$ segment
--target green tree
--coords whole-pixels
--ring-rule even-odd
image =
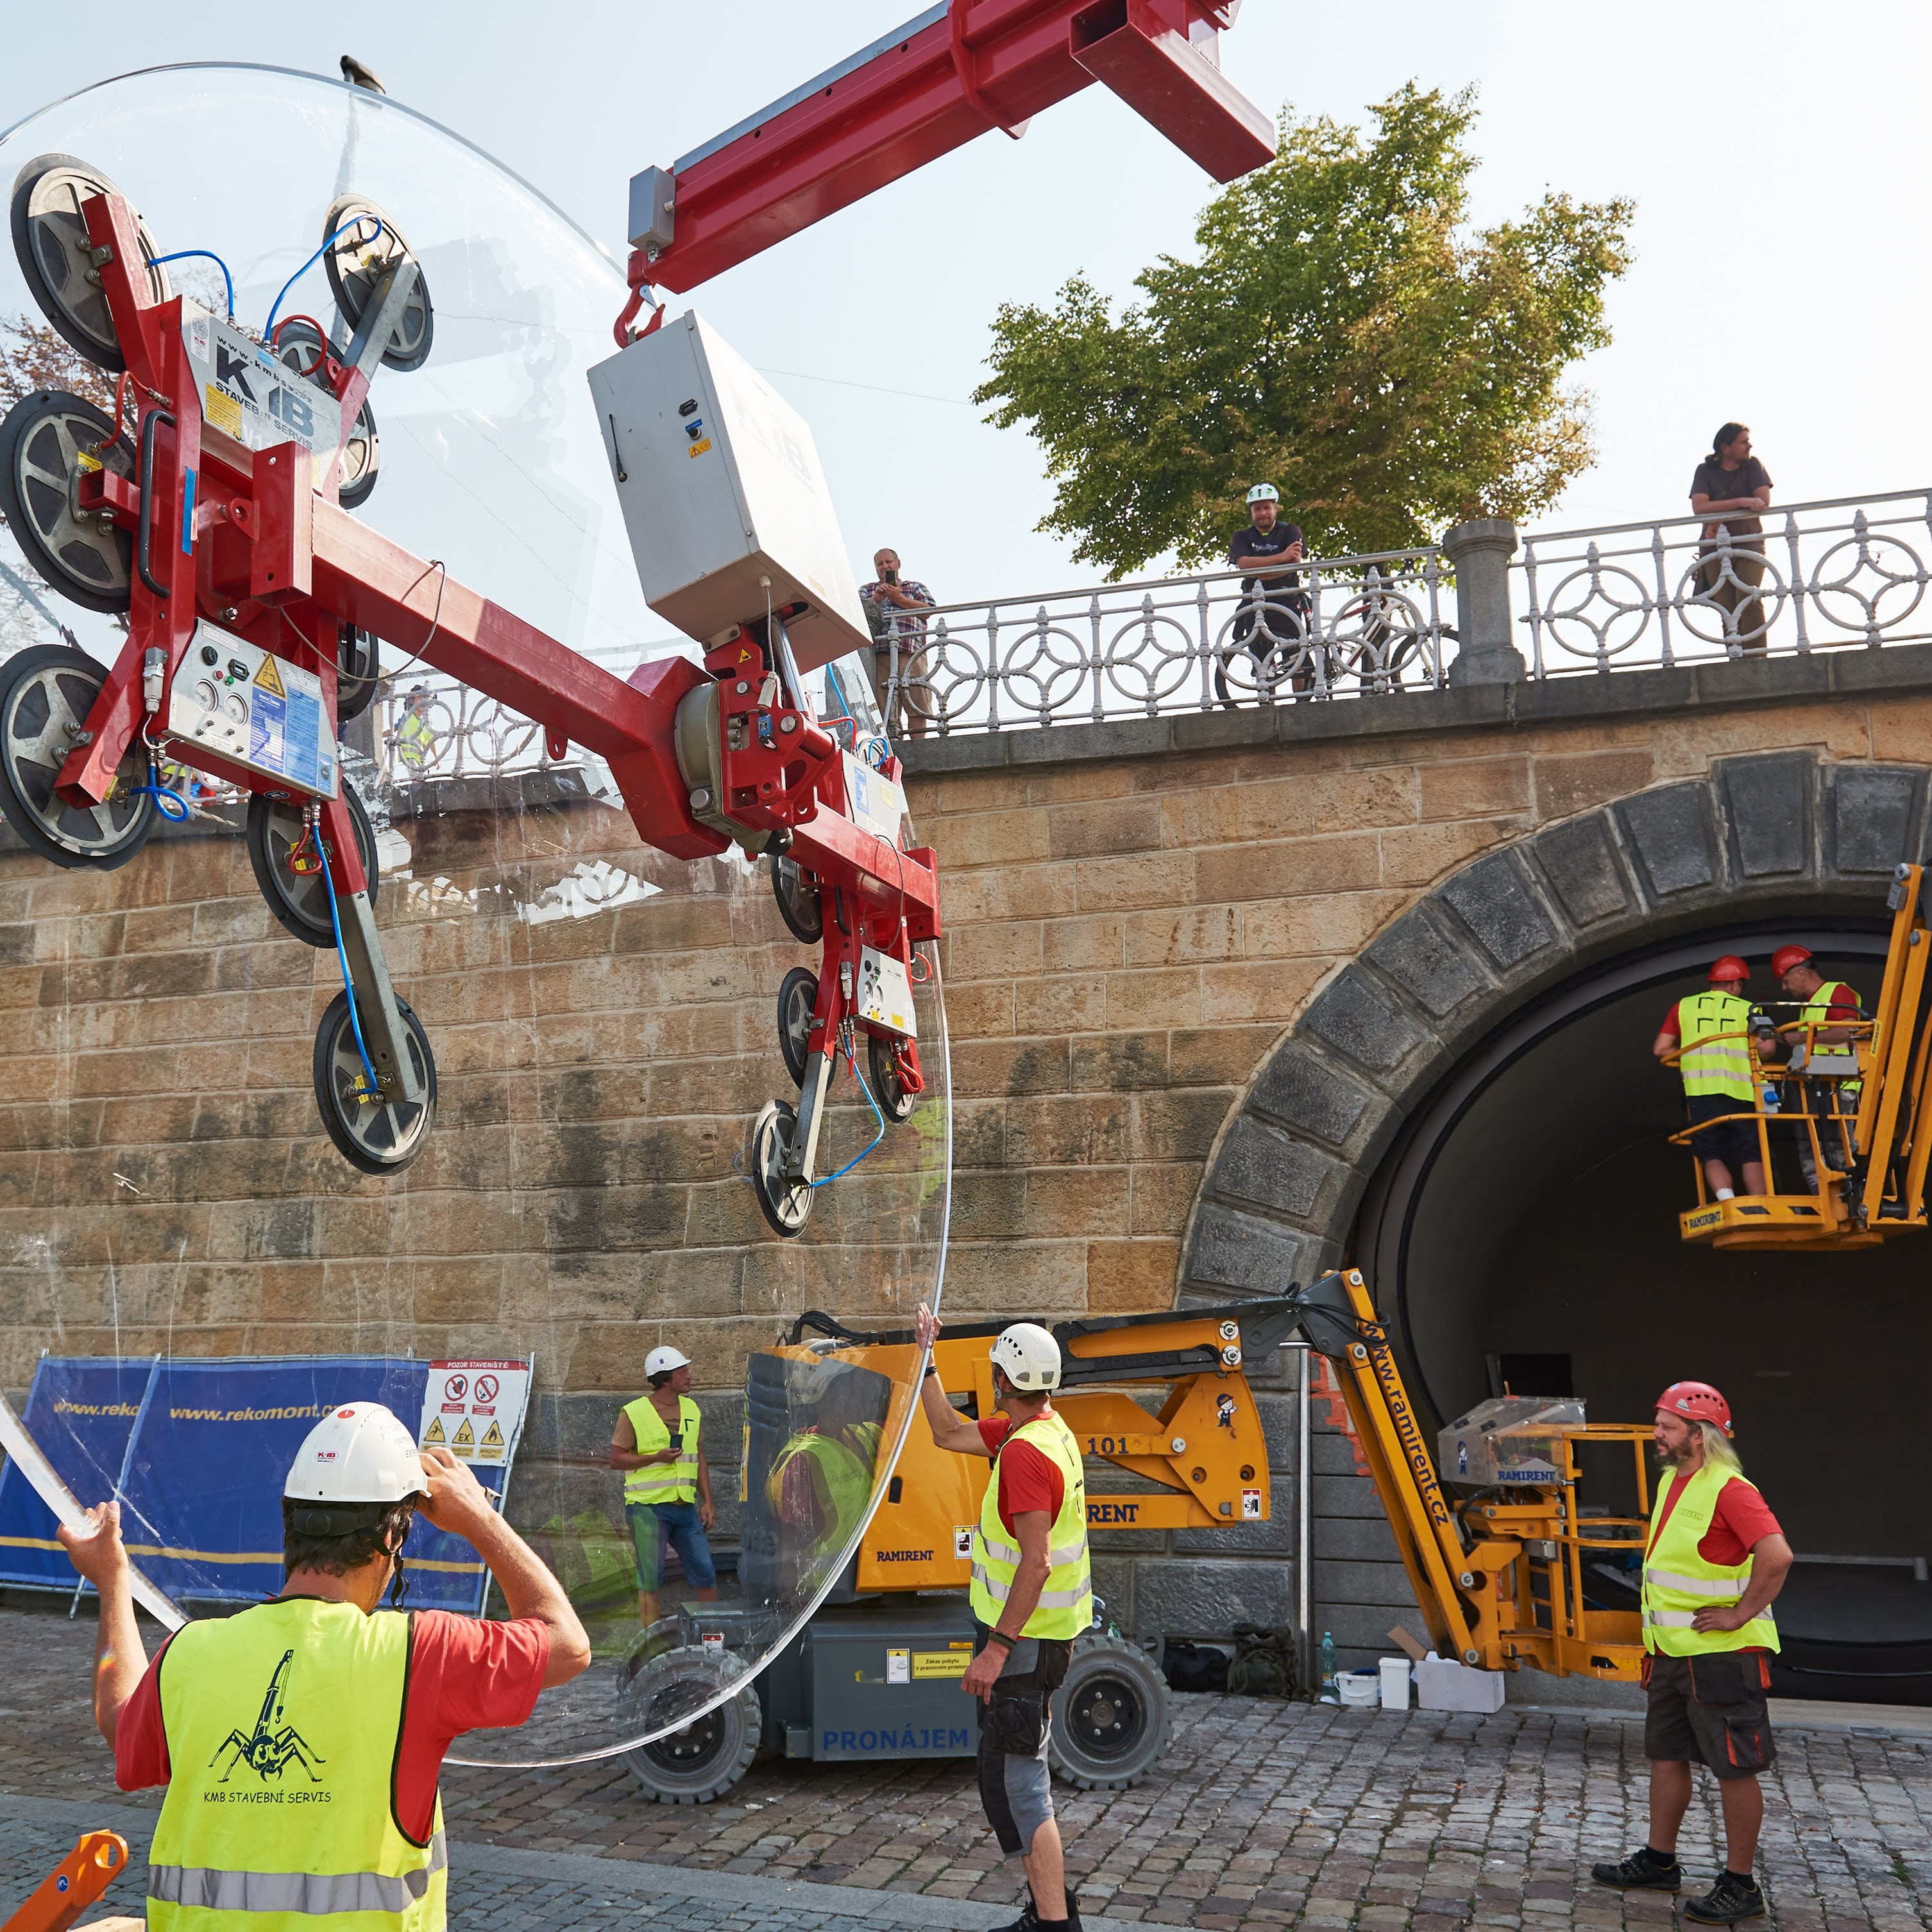
[[[1197,260],[1164,256],[1136,279],[1147,299],[1120,314],[1083,278],[1066,283],[1053,308],[1004,305],[994,322],[991,377],[974,394],[1000,428],[1026,423],[1043,448],[1058,496],[1040,530],[1078,538],[1075,555],[1119,578],[1172,550],[1190,566],[1224,555],[1251,482],[1272,481],[1316,554],[1390,550],[1432,541],[1447,524],[1474,514],[1528,515],[1546,508],[1593,459],[1587,394],[1562,382],[1576,358],[1607,343],[1604,291],[1627,267],[1630,201],[1584,204],[1553,192],[1516,220],[1472,232],[1466,224],[1474,91],[1449,97],[1412,85],[1372,109],[1373,135],[1322,118],[1283,122],[1279,158],[1220,194],[1198,220]]]

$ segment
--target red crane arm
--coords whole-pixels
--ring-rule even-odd
[[[1033,115],[1096,82],[1104,82],[1217,179],[1228,182],[1272,159],[1276,146],[1274,123],[1221,76],[1217,38],[1238,10],[1239,0],[949,0],[679,161],[672,170],[649,169],[632,182],[630,282],[685,292],[997,125],[1017,136]]]

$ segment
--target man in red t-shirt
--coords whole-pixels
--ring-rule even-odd
[[[1792,1566],[1792,1552],[1764,1498],[1744,1476],[1730,1441],[1730,1410],[1720,1393],[1706,1383],[1676,1382],[1660,1397],[1654,1433],[1663,1475],[1646,1546],[1642,1614],[1647,1706],[1644,1749],[1651,1762],[1650,1828],[1647,1845],[1620,1862],[1593,1864],[1595,1880],[1615,1887],[1677,1892],[1683,1882],[1675,1846],[1693,1793],[1692,1764],[1701,1762],[1718,1778],[1726,1846],[1726,1864],[1709,1894],[1686,1904],[1687,1918],[1720,1925],[1762,1915],[1766,1906],[1752,1872],[1764,1806],[1757,1774],[1776,1760],[1765,1696],[1770,1682],[1766,1655],[1778,1641],[1769,1609]]]
[[[304,1443],[284,1498],[285,1583],[278,1598],[224,1619],[218,1633],[196,1622],[186,1627],[198,1654],[211,1636],[246,1648],[248,1622],[284,1606],[351,1605],[366,1617],[376,1615],[386,1590],[400,1596],[400,1551],[416,1508],[439,1528],[464,1537],[475,1546],[502,1594],[510,1620],[494,1622],[430,1610],[409,1612],[400,1714],[377,1771],[388,1786],[394,1826],[412,1845],[432,1847],[440,1764],[453,1739],[472,1729],[515,1726],[529,1717],[541,1689],[566,1682],[589,1666],[589,1640],[560,1582],[496,1512],[471,1470],[443,1448],[418,1450],[409,1432],[380,1405],[356,1402],[331,1413]],[[97,1726],[115,1753],[116,1785],[126,1790],[216,1778],[220,1768],[171,1762],[169,1729],[191,1720],[196,1699],[232,1691],[200,1668],[168,1671],[164,1711],[163,1670],[183,1633],[172,1633],[149,1664],[134,1612],[117,1502],[92,1510],[88,1527],[57,1531],[80,1574],[94,1584],[100,1598],[94,1698]],[[330,1811],[313,1804],[290,1814],[326,1832]],[[302,1484],[305,1462],[321,1466],[320,1487]],[[392,1501],[356,1501],[362,1492],[404,1491]],[[331,1871],[333,1845],[305,1869]],[[291,1629],[291,1658],[302,1649],[304,1631]],[[428,1871],[440,1871],[440,1844],[428,1852]],[[380,1723],[373,1695],[367,1724]]]
[[[1820,1072],[1813,1070],[1856,1057],[1854,1023],[1864,1017],[1856,992],[1846,982],[1826,980],[1816,968],[1810,951],[1792,943],[1780,947],[1772,955],[1772,966],[1782,991],[1802,1006],[1796,1016],[1809,1030],[1785,1032],[1781,1038],[1792,1063],[1785,1105],[1794,1111],[1801,1098],[1804,1112],[1820,1117],[1856,1115],[1861,1087],[1848,1071]],[[1852,1163],[1850,1130],[1842,1125],[1819,1127],[1820,1140],[1829,1166],[1848,1172]],[[1808,1186],[1815,1191],[1818,1180],[1808,1133],[1801,1132],[1798,1143],[1801,1165]]]

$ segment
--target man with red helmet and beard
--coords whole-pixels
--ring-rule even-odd
[[[1658,1398],[1654,1438],[1662,1468],[1645,1556],[1642,1597],[1647,1709],[1644,1747],[1651,1763],[1650,1827],[1647,1844],[1620,1862],[1594,1864],[1592,1876],[1609,1886],[1677,1892],[1683,1882],[1675,1847],[1692,1792],[1692,1764],[1702,1762],[1718,1780],[1726,1845],[1726,1868],[1708,1894],[1685,1905],[1687,1918],[1722,1925],[1763,1915],[1764,1899],[1751,1874],[1764,1806],[1757,1774],[1775,1760],[1765,1696],[1770,1684],[1767,1654],[1780,1647],[1770,1608],[1793,1562],[1791,1549],[1758,1490],[1742,1475],[1726,1399],[1707,1383],[1678,1382]]]

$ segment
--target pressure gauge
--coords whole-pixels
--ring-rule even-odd
[[[246,697],[239,692],[229,694],[225,700],[224,707],[226,717],[237,724],[246,724],[248,716],[248,708]]]
[[[204,678],[196,682],[194,693],[196,701],[206,710],[213,712],[219,710],[220,704],[220,690],[212,679]]]

